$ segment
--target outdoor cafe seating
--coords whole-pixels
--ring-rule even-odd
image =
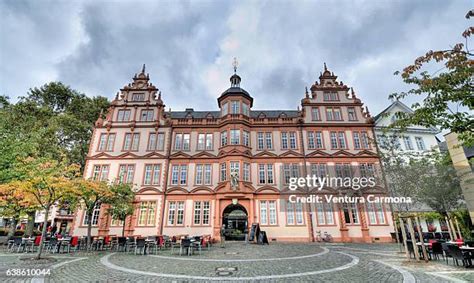
[[[173,236],[163,235],[143,237],[139,235],[126,237],[108,236],[102,237],[92,236],[89,243],[86,236],[51,236],[47,235],[43,242],[43,248],[44,252],[53,254],[60,253],[67,253],[83,251],[110,251],[135,253],[135,255],[158,254],[159,251],[170,249],[172,254],[186,255],[191,256],[195,254],[201,254],[204,249],[210,250],[212,242],[211,235],[192,236],[186,235],[179,235]],[[5,244],[7,251],[14,253],[26,253],[39,251],[42,236],[26,237],[16,236],[9,239]]]

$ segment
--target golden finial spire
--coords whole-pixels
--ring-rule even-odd
[[[324,71],[327,71],[327,67],[325,61],[324,64]]]
[[[145,64],[143,64],[142,71],[140,72],[145,73],[145,67],[146,69]]]

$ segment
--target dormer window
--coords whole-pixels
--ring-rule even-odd
[[[141,113],[141,117],[140,121],[144,121],[148,122],[153,121],[154,111],[152,110],[142,110]]]
[[[336,92],[325,92],[324,91],[323,96],[324,101],[337,101],[339,100],[338,93]]]
[[[119,110],[118,113],[117,117],[117,121],[122,122],[129,121],[130,119],[130,115],[131,111],[129,110]]]
[[[231,101],[231,113],[234,114],[240,114],[240,101]]]
[[[136,94],[132,94],[132,101],[144,101],[145,99],[145,94],[143,93],[134,93]]]

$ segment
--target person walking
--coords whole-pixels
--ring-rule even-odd
[[[220,230],[220,234],[221,248],[225,248],[225,227],[226,226],[222,225]]]

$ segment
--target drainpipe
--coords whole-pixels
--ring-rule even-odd
[[[172,124],[171,123],[168,137],[168,141],[166,157],[165,166],[165,173],[163,189],[163,196],[161,208],[161,217],[159,231],[159,235],[163,235],[163,229],[165,217],[164,215],[165,210],[166,200],[167,192],[166,194],[168,183],[168,178],[170,166],[170,159],[172,143],[173,132],[174,128]]]
[[[302,149],[304,165],[303,168],[303,172],[304,176],[307,176],[307,169],[306,158],[305,145],[303,133],[302,121],[300,120],[298,121],[298,125],[300,136],[300,144]],[[311,204],[308,204],[307,210],[308,210],[309,217],[309,221],[308,221],[310,228],[310,238],[311,242],[315,242],[314,234],[313,219],[313,215],[311,207]],[[306,184],[306,189],[308,189],[307,185]]]

